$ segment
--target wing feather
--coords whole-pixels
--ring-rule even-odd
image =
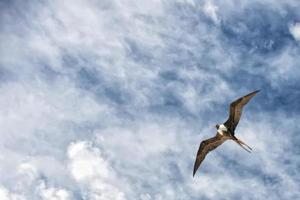
[[[228,119],[224,124],[233,134],[234,132],[234,131],[239,122],[239,121],[241,117],[243,106],[247,104],[253,96],[254,96],[261,90],[257,90],[257,91],[252,92],[236,100],[230,104],[229,114],[229,118]]]
[[[204,159],[209,152],[213,150],[219,146],[229,138],[227,138],[219,134],[217,134],[217,135],[213,137],[206,140],[202,141],[199,147],[196,158],[194,166],[193,175],[194,176],[197,170]]]

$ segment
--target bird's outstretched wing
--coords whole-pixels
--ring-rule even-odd
[[[219,146],[229,138],[218,134],[217,135],[213,137],[208,139],[201,142],[198,150],[197,155],[194,166],[193,175],[194,176],[197,170],[204,159],[209,152],[213,150]]]
[[[234,133],[234,131],[237,125],[238,124],[241,117],[243,106],[247,104],[252,97],[256,95],[260,90],[257,90],[242,97],[236,100],[230,104],[229,114],[229,118],[227,120],[224,124],[231,132],[232,133]]]

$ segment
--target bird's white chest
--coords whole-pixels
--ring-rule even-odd
[[[222,133],[227,131],[227,129],[224,124],[221,124],[217,130],[218,133],[222,135],[224,134]]]

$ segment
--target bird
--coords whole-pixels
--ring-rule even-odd
[[[260,90],[256,90],[244,96],[239,98],[231,103],[229,107],[229,116],[226,122],[225,123],[218,125],[220,124],[215,125],[217,132],[215,136],[211,138],[202,141],[197,152],[196,159],[194,165],[193,176],[194,178],[195,174],[203,160],[204,160],[207,154],[211,151],[215,149],[226,141],[228,140],[232,140],[235,142],[245,150],[251,154],[252,148],[242,141],[235,136],[235,130],[238,124],[241,117],[242,111],[244,106],[249,102],[251,98],[255,96]]]

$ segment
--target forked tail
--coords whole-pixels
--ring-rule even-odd
[[[252,149],[252,148],[242,141],[234,136],[233,135],[232,139],[245,150],[250,153],[251,153]]]

